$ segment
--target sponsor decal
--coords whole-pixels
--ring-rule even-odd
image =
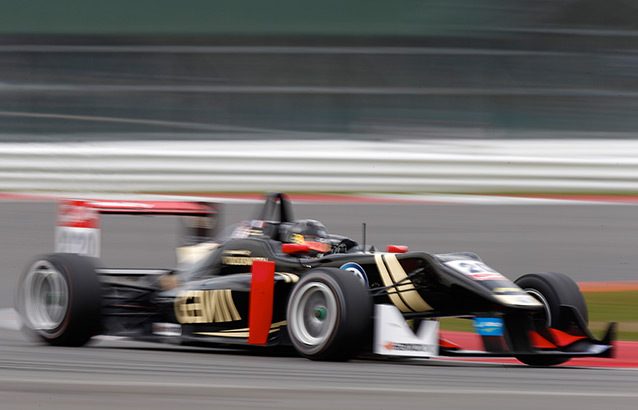
[[[100,230],[98,229],[80,227],[58,226],[55,231],[55,252],[68,253],[74,253],[94,257],[100,257]]]
[[[373,347],[374,353],[384,355],[412,357],[430,357],[438,355],[439,327],[438,321],[434,320],[422,320],[416,333],[409,327],[405,319],[397,307],[385,304],[383,305],[375,305]]]
[[[181,325],[173,323],[152,323],[152,333],[156,335],[165,336],[181,336],[182,334]]]
[[[236,249],[238,250],[234,250],[230,249],[232,250],[225,250],[224,249],[223,254],[227,255],[244,256],[250,256],[252,252],[253,251],[247,250],[242,250]]]
[[[403,343],[389,342],[385,342],[383,345],[384,348],[389,351],[402,352],[419,352],[426,353],[431,351],[431,347],[427,344],[413,343]]]
[[[232,297],[232,293],[230,289],[224,289],[222,290],[198,290],[184,291],[179,293],[174,302],[174,311],[178,322],[183,324],[202,323],[214,323],[235,321],[241,319]]]
[[[246,225],[242,225],[237,227],[232,231],[231,238],[247,238],[253,236],[259,237],[265,235],[262,229],[255,228],[251,226]]]
[[[368,285],[368,279],[367,275],[365,271],[359,264],[352,262],[348,262],[340,267],[340,269],[352,272],[359,281],[367,287]]]
[[[474,328],[477,334],[483,336],[502,336],[503,332],[504,324],[502,319],[498,318],[474,318],[473,321]]]
[[[264,230],[263,229],[265,226],[265,221],[261,220],[252,220],[251,223],[251,227],[260,229]]]
[[[268,259],[264,257],[252,257],[250,256],[252,252],[249,250],[224,250],[222,257],[222,264],[228,265],[245,266],[251,266],[253,262],[257,260],[262,261],[268,261]]]
[[[457,260],[445,262],[446,265],[461,273],[462,273],[476,280],[482,281],[487,280],[508,280],[508,279],[482,262],[474,260]]]

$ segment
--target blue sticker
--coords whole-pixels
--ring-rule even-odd
[[[340,269],[349,271],[353,273],[367,288],[368,285],[368,279],[366,274],[363,268],[358,264],[353,262],[349,262],[341,266]]]
[[[502,336],[503,332],[504,324],[502,318],[474,318],[473,321],[474,328],[477,334],[483,336]]]

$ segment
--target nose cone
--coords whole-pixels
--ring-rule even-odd
[[[509,295],[493,295],[497,300],[506,305],[512,306],[534,308],[542,308],[543,304],[533,297],[527,294],[511,294]]]

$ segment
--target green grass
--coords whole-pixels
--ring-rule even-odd
[[[610,321],[616,321],[619,325],[618,340],[625,340],[638,341],[638,291],[628,291],[624,292],[588,292],[584,293],[585,298],[588,305],[590,325],[595,334],[600,334],[605,327],[606,323]]]
[[[608,322],[618,322],[618,331],[617,340],[638,341],[638,291],[628,291],[626,292],[585,292],[584,294],[588,307],[590,328],[596,336],[601,337],[606,329]],[[473,332],[472,321],[465,319],[444,318],[440,321],[442,330],[455,331]]]

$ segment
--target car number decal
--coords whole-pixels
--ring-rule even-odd
[[[476,280],[506,280],[508,279],[498,272],[494,270],[482,262],[474,260],[457,260],[445,262],[446,265],[461,273],[462,273]]]

